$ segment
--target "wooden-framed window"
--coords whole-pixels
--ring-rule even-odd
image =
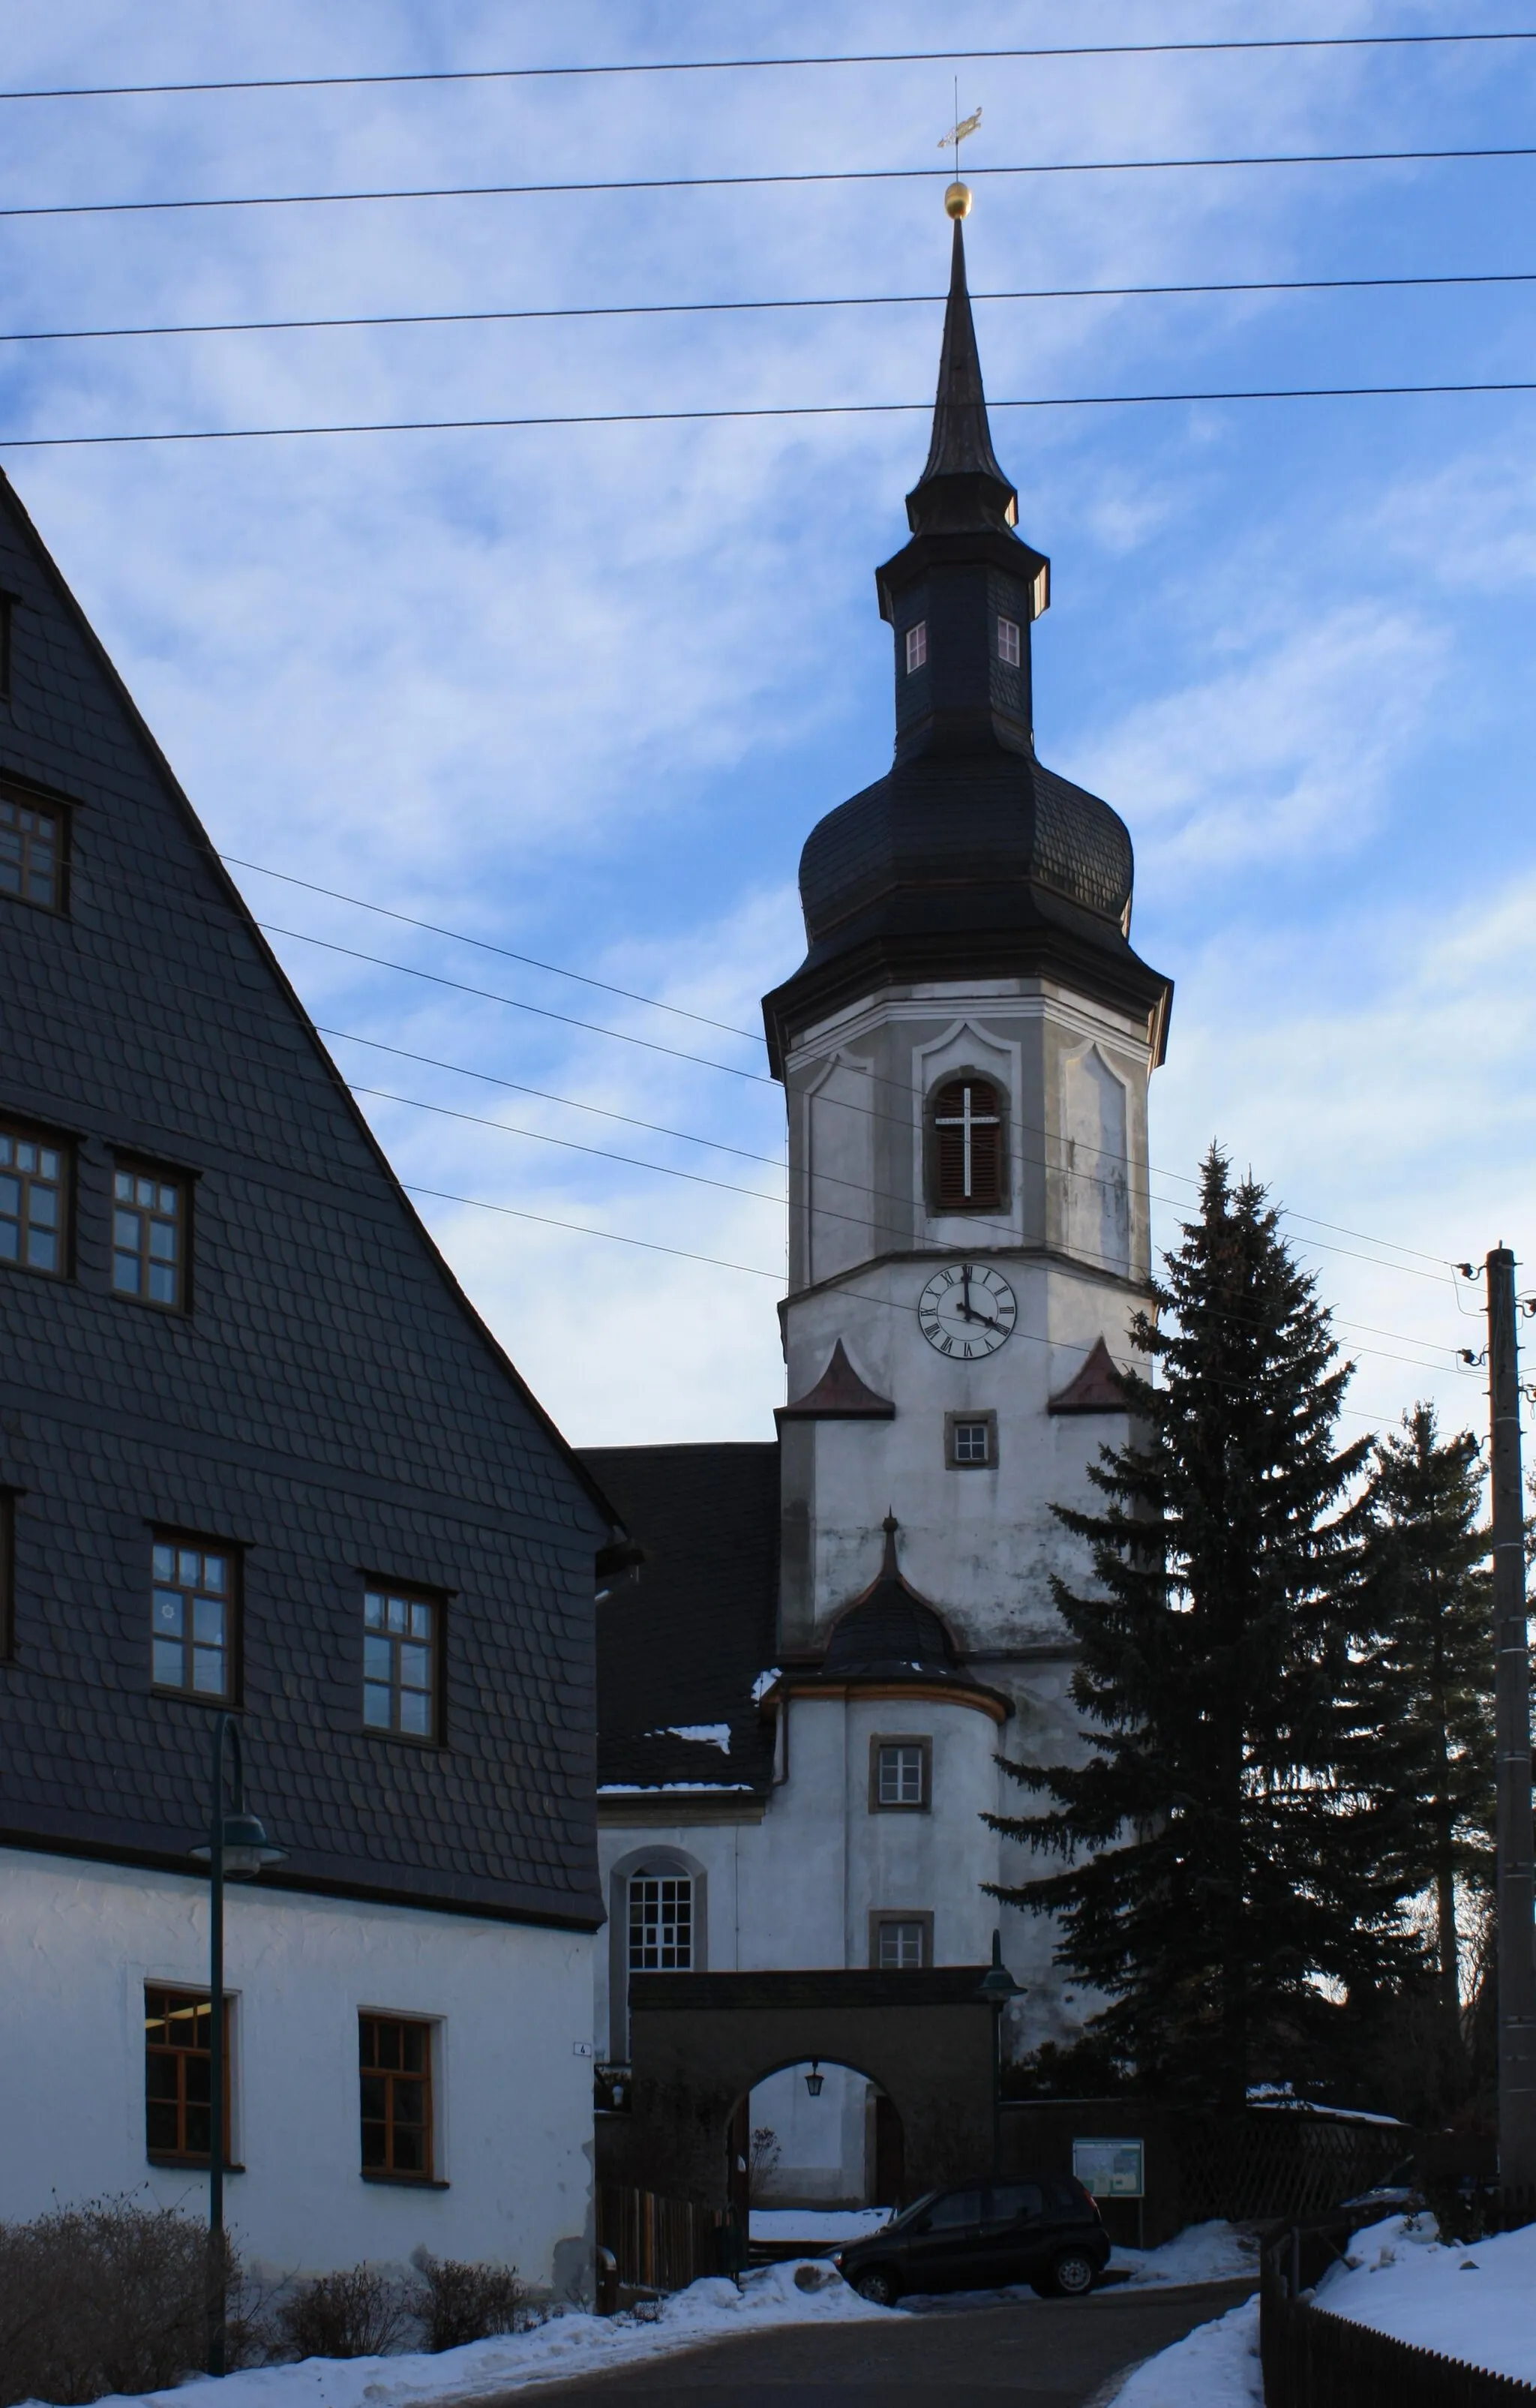
[[[875,1736],[870,1742],[870,1809],[875,1812],[912,1812],[928,1810],[932,1801],[932,1739],[926,1736]]]
[[[174,1535],[156,1533],[152,1544],[151,1637],[153,1685],[157,1688],[216,1702],[231,1702],[235,1693],[239,1559],[235,1550]]]
[[[629,1968],[632,1972],[692,1971],[694,1966],[693,1880],[687,1872],[670,1869],[651,1871],[641,1870],[629,1875],[628,1888]]]
[[[983,1469],[994,1468],[997,1462],[998,1436],[996,1411],[948,1412],[946,1416],[946,1463],[948,1468],[960,1469]]]
[[[997,622],[997,645],[999,660],[1007,666],[1019,666],[1021,657],[1020,630],[1017,622],[1000,616]]]
[[[211,2004],[208,1995],[155,1985],[145,1985],[145,2083],[147,2155],[156,2161],[206,2165],[209,2159],[211,2128]],[[230,2159],[231,2022],[228,1999],[224,2000],[224,2079],[223,2151],[226,2166]]]
[[[910,1971],[929,1968],[932,1962],[933,1916],[931,1911],[877,1911],[870,1916],[871,1968],[880,1971]]]
[[[440,1736],[440,1675],[443,1612],[442,1598],[381,1584],[368,1586],[363,1598],[363,1723],[369,1730],[429,1742]]]
[[[185,1304],[190,1187],[185,1178],[157,1168],[121,1161],[115,1163],[113,1179],[112,1283],[115,1292],[162,1309],[179,1310]]]
[[[47,910],[60,911],[64,908],[67,824],[63,810],[20,790],[0,789],[0,894]]]
[[[931,1108],[931,1185],[934,1209],[944,1212],[995,1210],[1003,1202],[1003,1116],[1000,1089],[989,1080],[966,1075],[945,1082],[934,1094]]]
[[[68,1268],[69,1155],[66,1148],[55,1140],[15,1125],[0,1123],[0,1262],[47,1275],[63,1276]]]
[[[365,2176],[428,2182],[434,2179],[433,2028],[431,2021],[364,2012],[359,2017],[360,2055],[361,2168]]]
[[[926,621],[919,621],[906,630],[904,643],[905,671],[910,675],[927,662],[928,641]]]

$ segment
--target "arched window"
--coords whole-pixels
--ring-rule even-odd
[[[642,1867],[630,1874],[628,1884],[629,1969],[631,1972],[684,1971],[694,1970],[694,1886],[691,1875],[668,1864],[653,1868]]]
[[[935,1093],[931,1109],[931,1181],[933,1210],[945,1212],[998,1209],[1003,1199],[1003,1118],[1001,1093],[991,1081],[964,1075],[946,1081]]]

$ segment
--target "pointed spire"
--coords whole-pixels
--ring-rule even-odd
[[[882,1564],[879,1578],[884,1579],[896,1579],[900,1577],[896,1545],[896,1535],[900,1525],[892,1510],[889,1510],[882,1525],[885,1540]]]
[[[915,533],[1016,526],[1017,494],[999,465],[991,442],[980,364],[966,279],[962,226],[958,215],[954,222],[951,280],[946,308],[931,448],[922,475],[907,499],[908,520]]]

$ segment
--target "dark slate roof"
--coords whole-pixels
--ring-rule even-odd
[[[907,499],[908,519],[914,532],[942,532],[976,524],[1010,527],[1017,513],[1017,493],[999,464],[992,444],[966,277],[962,226],[958,217],[953,225],[951,280],[947,298],[930,452],[920,479]]]
[[[0,770],[70,805],[72,888],[64,915],[0,898],[0,1110],[58,1130],[74,1153],[77,1240],[71,1276],[57,1281],[0,1268],[0,1485],[17,1492],[15,1655],[0,1667],[0,1842],[186,1868],[206,1813],[209,1708],[150,1689],[149,1538],[159,1525],[244,1547],[243,1725],[249,1800],[289,1855],[271,1883],[584,1927],[602,1917],[595,1860],[593,1556],[611,1531],[611,1512],[476,1316],[437,1254],[151,738],[7,484],[0,478],[0,584],[14,597],[11,699],[0,704]],[[378,1739],[361,1727],[362,1585],[366,1572],[447,1591],[445,1748]],[[110,1178],[118,1148],[178,1168],[194,1182],[192,1310],[157,1313],[112,1294],[109,1259]]]
[[[780,1499],[778,1449],[774,1441],[587,1449],[582,1457],[646,1555],[637,1575],[617,1577],[598,1608],[599,1781],[604,1787],[700,1784],[767,1791],[772,1778],[772,1731],[760,1715],[752,1691],[762,1674],[775,1669]],[[678,1739],[677,1728],[729,1725],[729,1752],[706,1741]]]

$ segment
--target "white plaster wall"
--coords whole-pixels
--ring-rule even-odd
[[[799,2205],[865,2204],[867,2104],[872,2089],[864,2075],[841,2065],[822,2064],[823,2087],[814,2099],[804,2086],[809,2065],[783,2069],[754,2088],[750,2099],[750,2127],[772,2128],[780,2144],[780,2155],[771,2173],[760,2181],[761,2204],[782,2202]]]
[[[241,1883],[226,1891],[226,1982],[233,1998],[234,2155],[247,2170],[226,2179],[226,2214],[241,2255],[284,2272],[326,2271],[365,2258],[404,2263],[419,2243],[439,2255],[515,2264],[525,2279],[569,2296],[589,2288],[591,2247],[591,2063],[573,2051],[590,2033],[593,1944],[585,1935],[309,1897]],[[57,2202],[127,2194],[206,2214],[206,2175],[149,2165],[145,2155],[143,1993],[147,1981],[197,1988],[206,1985],[209,1905],[206,1882],[0,1849],[6,2048],[0,2057],[0,2221],[29,2218]],[[434,2086],[444,2189],[363,2182],[359,2172],[358,2014],[361,2008],[440,2019]]]

